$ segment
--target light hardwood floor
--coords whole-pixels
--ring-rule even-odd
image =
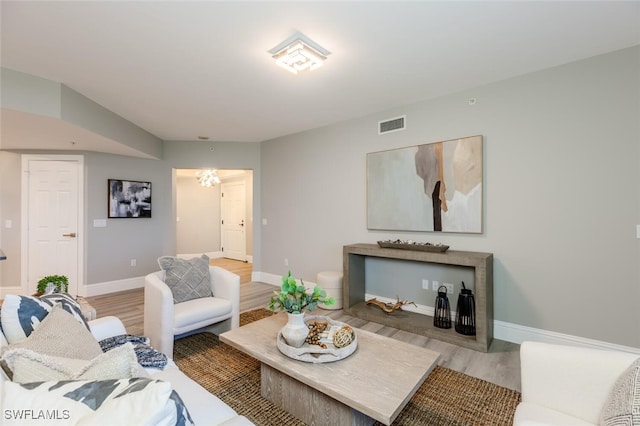
[[[367,321],[344,314],[342,310],[318,310],[313,313],[324,315],[360,328],[395,339],[424,347],[442,354],[438,364],[508,388],[520,391],[520,374],[519,345],[494,339],[488,354],[460,347],[444,342]],[[143,335],[143,312],[144,296],[143,289],[139,289],[86,298],[96,310],[98,317],[113,315],[119,317],[123,322],[129,334]],[[251,282],[252,264],[226,259],[213,259],[211,263],[229,270],[241,276],[240,303],[241,312],[259,308],[266,308],[270,297],[275,287],[266,283]]]

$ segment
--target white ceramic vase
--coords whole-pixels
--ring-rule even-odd
[[[308,335],[309,330],[304,320],[304,313],[294,314],[296,313],[287,313],[288,317],[288,321],[281,331],[283,337],[289,346],[298,348],[303,345]]]

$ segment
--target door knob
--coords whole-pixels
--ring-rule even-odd
[[[76,233],[74,232],[70,233],[61,235],[64,237],[69,237],[74,238],[76,237]]]

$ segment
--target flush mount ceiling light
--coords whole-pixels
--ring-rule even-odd
[[[212,187],[221,182],[220,178],[217,175],[216,170],[212,169],[207,169],[196,172],[197,179],[201,186],[206,187]]]
[[[270,50],[269,52],[276,61],[276,64],[295,74],[306,69],[313,70],[323,65],[323,64],[330,52],[315,43],[300,33],[297,33],[282,43]]]

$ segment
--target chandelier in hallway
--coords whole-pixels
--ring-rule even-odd
[[[201,186],[206,187],[212,187],[221,182],[217,174],[216,170],[212,169],[207,169],[196,172],[197,179]]]

